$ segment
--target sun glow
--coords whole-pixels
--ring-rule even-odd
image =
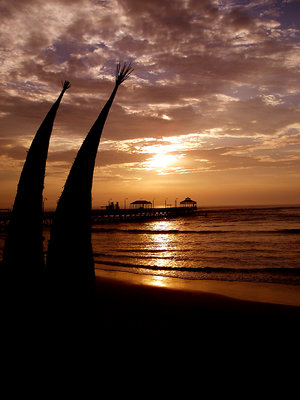
[[[176,157],[172,155],[168,154],[158,154],[160,153],[156,154],[152,157],[147,160],[144,164],[146,168],[150,170],[155,170],[153,169],[160,171],[167,169],[170,165],[176,161]]]

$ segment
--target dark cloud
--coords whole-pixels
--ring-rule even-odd
[[[255,29],[255,23],[254,19],[241,8],[234,8],[225,16],[226,24],[230,26],[232,28],[236,30],[244,29],[248,30]]]
[[[225,120],[228,113],[231,117],[231,120],[241,129],[243,133],[250,134],[261,134],[274,135],[277,131],[281,130],[287,125],[295,123],[300,123],[300,115],[298,111],[293,108],[289,108],[282,105],[273,105],[265,102],[262,97],[258,97],[244,101],[234,102],[228,104],[224,113],[223,120],[225,125]]]

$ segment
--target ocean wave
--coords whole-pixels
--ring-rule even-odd
[[[186,272],[213,273],[232,273],[253,274],[257,273],[266,274],[272,274],[276,273],[283,274],[287,274],[295,276],[300,276],[300,268],[267,267],[265,268],[242,268],[220,267],[178,267],[166,266],[152,265],[134,264],[116,261],[99,261],[95,260],[95,264],[106,265],[118,267],[124,267],[130,269],[143,269],[155,271],[179,271]],[[96,268],[98,267],[95,265]]]
[[[140,234],[154,234],[152,235],[161,234],[210,234],[231,233],[236,231],[220,230],[182,230],[174,229],[162,230],[140,229],[129,229],[107,228],[92,228],[93,233],[94,232],[102,233],[117,233]]]
[[[108,228],[92,228],[92,231],[95,232],[102,233],[100,232],[109,233],[116,233],[121,232],[119,233],[138,234],[177,234],[196,233],[202,233],[201,231],[187,230],[179,230],[175,229],[165,230],[160,230],[140,229],[128,229]],[[203,233],[206,232],[210,232],[208,231],[203,231]],[[211,232],[215,232],[217,231],[213,231]]]
[[[104,233],[115,233],[138,234],[149,234],[153,235],[162,234],[201,234],[199,235],[208,234],[230,234],[234,233],[243,234],[279,234],[300,234],[300,229],[285,229],[263,230],[180,230],[176,229],[164,230],[139,229],[130,229],[108,228],[98,228],[93,227],[91,232]]]
[[[165,253],[166,251],[166,249],[155,249],[149,248],[151,249],[143,248],[139,248],[135,249],[117,249],[118,253]],[[190,248],[184,249],[186,248],[176,248],[174,249],[168,249],[167,251],[168,253],[173,252],[179,253],[194,252],[194,249]]]
[[[300,234],[300,229],[281,229],[279,230],[278,230],[273,231],[277,233],[288,234]]]
[[[124,254],[99,253],[95,252],[94,251],[94,256],[100,258],[104,257],[104,258],[108,257],[112,259],[118,258],[117,259],[121,258],[125,259],[127,258],[132,259],[132,258],[136,259],[147,260],[152,259],[157,260],[165,260],[182,261],[191,260],[191,258],[187,256],[180,255],[176,256],[172,255],[168,256],[165,255],[166,252],[169,253],[169,250],[161,250],[157,252],[154,251],[154,253],[159,254],[164,254],[163,256],[157,255],[152,255],[153,251],[152,250],[148,250],[149,255],[145,255],[144,251],[142,255],[135,254],[134,256],[131,254],[125,254],[129,251],[123,251]],[[140,251],[136,249],[135,253],[140,253]],[[172,250],[173,252],[176,250]]]

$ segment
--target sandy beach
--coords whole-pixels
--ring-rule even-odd
[[[197,281],[112,271],[96,270],[96,297],[92,304],[82,306],[78,302],[71,299],[67,306],[59,303],[57,308],[45,310],[44,304],[34,301],[35,308],[33,313],[28,312],[26,303],[9,313],[9,317],[3,325],[6,338],[9,361],[12,356],[25,359],[34,355],[43,362],[62,360],[69,365],[81,359],[92,360],[115,371],[121,364],[123,369],[134,363],[136,368],[148,368],[153,364],[153,360],[165,363],[170,368],[189,368],[197,361],[204,370],[208,367],[212,368],[227,367],[234,358],[237,363],[233,368],[238,369],[240,364],[251,368],[253,362],[263,371],[266,365],[275,366],[280,362],[279,369],[284,367],[299,354],[299,322],[300,311],[299,296],[300,288],[296,286],[276,284],[258,284],[241,282]],[[182,365],[182,360],[186,360],[186,364]]]
[[[97,270],[96,274],[97,296],[96,303],[102,323],[101,331],[108,340],[116,340],[120,338],[132,341],[141,340],[164,340],[168,343],[176,343],[183,340],[198,340],[202,342],[212,343],[218,340],[235,342],[251,340],[253,346],[262,345],[266,346],[278,340],[286,346],[287,337],[290,345],[295,342],[299,334],[298,322],[300,314],[300,288],[292,285],[247,283],[243,282],[196,281],[156,276]]]

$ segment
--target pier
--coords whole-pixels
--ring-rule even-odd
[[[91,209],[91,219],[92,225],[96,224],[114,222],[118,222],[127,221],[125,222],[156,219],[168,219],[187,216],[200,215],[200,212],[197,207],[197,203],[189,197],[187,197],[182,201],[180,202],[180,206],[170,207],[165,206],[165,207],[154,208],[152,202],[145,200],[137,200],[131,203],[130,204],[130,208],[126,208],[120,209],[118,201],[115,205],[113,202],[109,202],[108,206],[97,209]],[[5,231],[9,223],[11,214],[11,210],[7,209],[0,209],[0,230]],[[43,211],[43,226],[51,226],[54,217],[55,211]],[[76,221],[76,213],[74,213],[74,218]]]
[[[197,208],[179,207],[155,208],[146,208],[114,209],[107,208],[101,209],[92,209],[91,216],[92,224],[93,224],[128,221],[135,221],[153,219],[169,219],[178,217],[198,215]],[[2,210],[0,213],[0,230],[5,231],[10,219],[11,211],[9,210]],[[55,211],[48,211],[43,213],[43,226],[51,226],[54,216]],[[76,213],[74,217],[76,220]]]
[[[116,209],[112,210],[106,209],[92,210],[92,223],[95,224],[103,222],[131,221],[143,220],[152,219],[168,219],[183,216],[193,215],[197,214],[197,209],[195,208],[176,207],[162,208],[146,208],[140,207],[142,208],[120,209]]]

